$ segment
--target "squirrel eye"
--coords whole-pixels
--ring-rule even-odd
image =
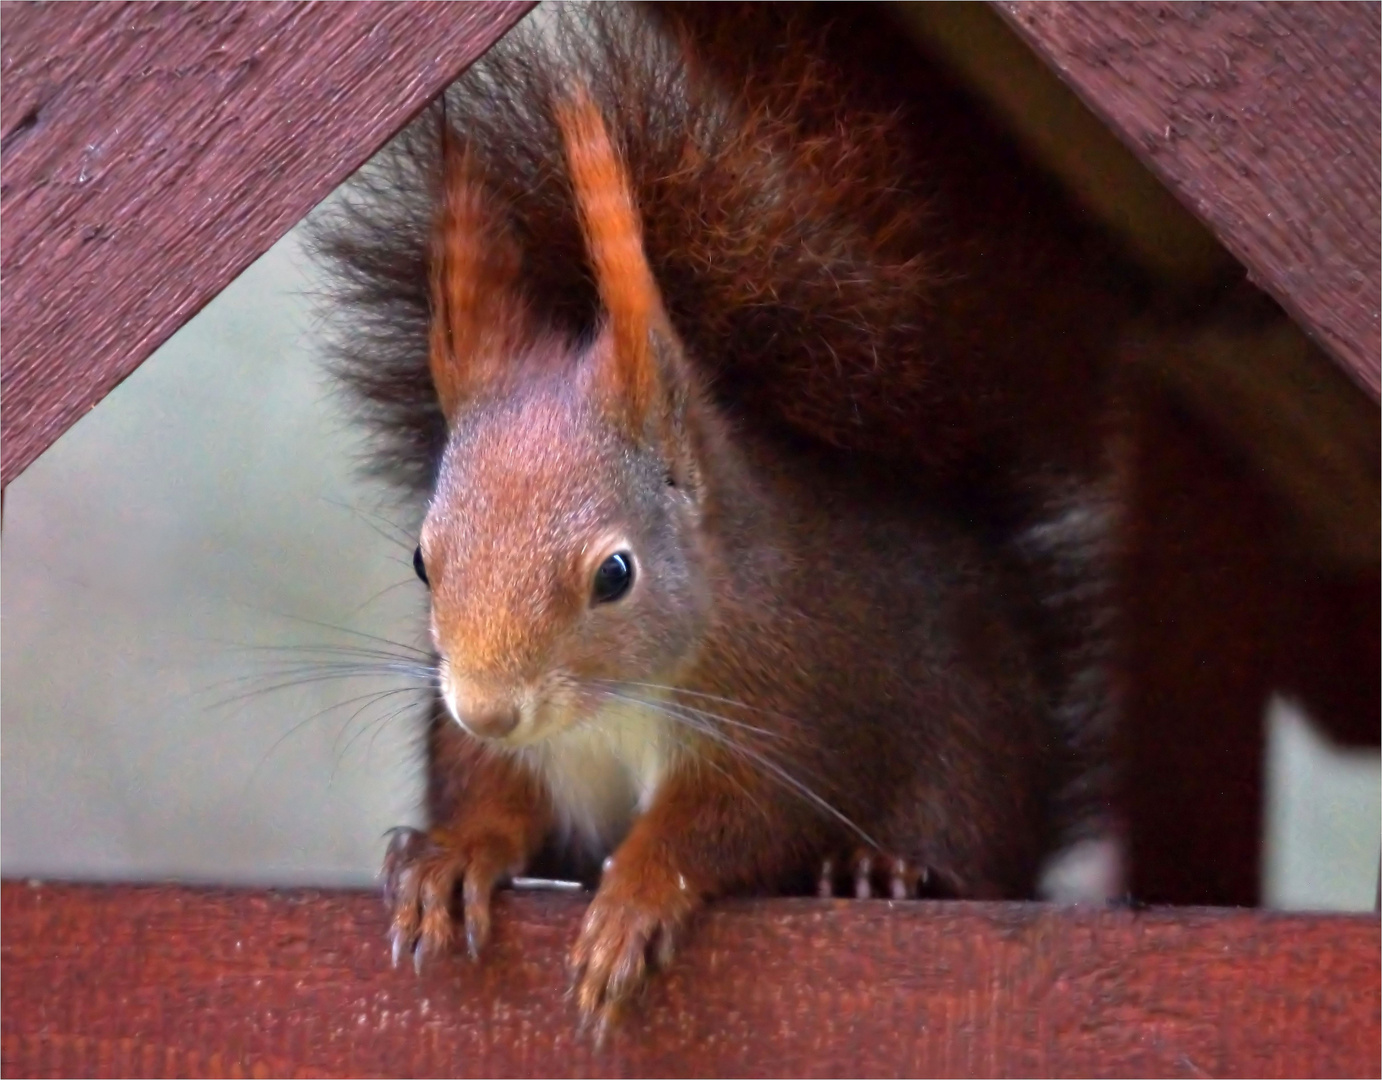
[[[422,553],[419,545],[415,550],[413,557],[413,567],[418,577],[424,585],[430,586]]]
[[[593,587],[593,598],[595,603],[607,603],[617,600],[627,592],[633,581],[633,564],[631,555],[624,552],[616,552],[604,560],[595,573]]]

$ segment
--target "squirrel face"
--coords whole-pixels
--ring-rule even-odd
[[[620,684],[666,684],[692,658],[708,616],[708,590],[693,498],[675,481],[657,448],[631,442],[598,403],[598,366],[589,358],[570,357],[557,371],[509,393],[475,401],[454,417],[434,496],[422,530],[420,546],[432,597],[432,635],[439,654],[442,695],[453,717],[476,736],[516,746],[531,744],[592,717]]]
[[[518,746],[531,744],[591,717],[626,684],[667,684],[690,662],[709,616],[709,591],[700,515],[704,480],[695,436],[698,397],[643,250],[641,229],[624,166],[592,101],[579,92],[560,110],[573,186],[604,311],[600,329],[589,346],[577,350],[541,327],[521,283],[522,254],[488,193],[479,167],[442,126],[440,181],[430,257],[432,311],[428,361],[449,439],[421,537],[422,572],[432,587],[432,625],[444,698],[454,717],[476,735]]]

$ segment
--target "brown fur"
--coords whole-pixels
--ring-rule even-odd
[[[575,338],[594,332],[601,310],[565,160],[556,108],[571,85],[586,85],[626,159],[649,262],[674,327],[710,375],[716,399],[781,419],[832,444],[908,458],[943,476],[969,467],[976,453],[1001,458],[1018,442],[1041,442],[1043,455],[1093,468],[1100,441],[1078,434],[1098,418],[1105,357],[1129,307],[1125,269],[1104,241],[936,65],[920,61],[877,14],[818,5],[602,5],[556,14],[551,44],[519,28],[447,92],[447,113],[485,176],[522,252],[524,285],[547,324]],[[322,231],[323,250],[342,276],[340,299],[360,316],[340,338],[342,367],[374,407],[388,465],[428,490],[443,436],[427,371],[416,363],[416,343],[428,327],[427,236],[432,218],[438,124],[430,116],[417,123],[355,181],[356,193]]]
[[[522,344],[525,312],[518,286],[520,255],[506,229],[496,219],[468,154],[448,135],[444,122],[440,142],[441,185],[430,264],[430,295],[432,311],[429,346],[429,371],[444,415],[453,416],[475,387],[505,369],[513,352]]]
[[[1132,277],[1106,242],[943,72],[899,42],[903,35],[869,5],[594,5],[558,10],[549,39],[518,29],[447,92],[446,111],[520,255],[529,317],[561,340],[591,339],[602,312],[562,145],[558,108],[572,85],[586,86],[625,158],[648,261],[668,317],[716,402],[756,426],[783,425],[825,443],[890,459],[929,488],[955,492],[1021,574],[1023,620],[1038,637],[1040,675],[1069,756],[1061,816],[1070,837],[1106,830],[1115,819],[1110,744],[1114,714],[1108,576],[1118,491],[1110,466],[1108,355],[1136,300]],[[447,430],[428,366],[430,231],[435,212],[438,123],[426,116],[354,181],[354,194],[318,220],[319,247],[336,271],[338,369],[353,388],[379,438],[372,464],[416,493],[432,491]]]
[[[406,131],[322,235],[357,321],[342,342],[342,365],[387,441],[380,459],[391,473],[432,497],[421,540],[433,592],[433,628],[455,712],[480,728],[503,716],[505,754],[476,754],[474,738],[443,714],[431,728],[431,839],[405,837],[393,849],[397,941],[425,952],[449,942],[443,885],[465,878],[467,919],[481,927],[493,877],[563,831],[541,754],[608,705],[607,687],[673,686],[662,706],[718,714],[695,729],[676,723],[676,752],[618,848],[574,953],[584,1010],[611,1016],[698,904],[716,894],[808,884],[825,855],[863,844],[932,870],[963,896],[1027,896],[1054,835],[1097,829],[1111,817],[1107,740],[1112,711],[1103,602],[1112,489],[1106,454],[1103,360],[1128,306],[1107,251],[936,68],[896,61],[852,12],[824,32],[815,16],[776,7],[593,6],[557,25],[555,47],[521,36],[490,55],[447,94],[461,157],[439,146],[433,117]],[[591,573],[611,550],[632,550],[639,567],[628,599],[604,607],[589,604]],[[490,333],[506,344],[503,364],[494,349],[455,347]],[[465,298],[481,287],[523,299],[483,304]],[[462,311],[498,313],[494,323],[453,323]]]
[[[608,345],[616,359],[610,370],[619,377],[603,391],[627,410],[635,436],[658,391],[656,364],[651,354],[655,334],[670,335],[670,329],[652,274],[644,256],[642,233],[627,176],[611,142],[598,108],[585,92],[579,88],[575,97],[557,108],[574,194],[607,321]]]
[[[1027,646],[1001,598],[1004,574],[960,528],[910,506],[905,485],[843,467],[830,455],[731,430],[701,390],[681,343],[666,324],[641,246],[621,163],[588,99],[576,96],[566,129],[576,190],[592,241],[598,288],[615,309],[593,342],[538,367],[518,365],[485,383],[488,356],[464,371],[470,402],[450,416],[450,437],[422,534],[445,697],[457,720],[492,738],[483,754],[458,730],[441,739],[440,768],[464,774],[424,843],[391,853],[396,941],[429,953],[450,943],[450,885],[463,880],[468,941],[479,949],[488,923],[488,893],[500,875],[524,870],[555,823],[547,767],[529,755],[587,725],[605,723],[604,703],[655,684],[668,695],[644,706],[656,716],[714,715],[710,724],[670,723],[671,743],[645,808],[615,852],[572,955],[582,1011],[608,1020],[641,984],[651,951],[666,953],[690,914],[707,899],[734,891],[791,888],[842,844],[866,842],[935,870],[966,896],[1027,896],[1046,842],[1050,760],[1042,729],[1044,711]],[[590,602],[591,574],[611,550],[628,550],[638,569],[628,598],[605,606]],[[521,719],[496,734],[486,724],[498,709]],[[676,483],[676,462],[694,461],[695,486]],[[605,408],[610,392],[623,395],[624,409]],[[446,182],[470,189],[471,177],[454,173]],[[445,250],[470,250],[450,235]],[[528,339],[550,340],[541,326]]]

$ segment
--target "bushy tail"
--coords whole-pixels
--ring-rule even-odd
[[[1093,386],[1115,316],[1099,244],[937,67],[921,64],[879,14],[821,5],[600,4],[558,5],[548,26],[522,25],[446,92],[446,114],[464,159],[483,173],[495,214],[504,216],[520,258],[529,317],[564,336],[591,335],[608,309],[635,311],[657,294],[677,336],[723,400],[839,445],[891,454],[939,471],[998,440],[1015,415],[1067,424]],[[380,467],[425,488],[445,430],[428,366],[429,248],[439,124],[431,114],[404,131],[318,223],[317,238],[337,281],[337,365],[380,433]],[[632,214],[609,216],[622,198],[598,155],[568,159],[560,119],[575,86],[584,89],[621,161]],[[653,283],[640,282],[624,263],[638,228]],[[589,193],[584,226],[572,185]],[[599,290],[622,281],[616,303]]]

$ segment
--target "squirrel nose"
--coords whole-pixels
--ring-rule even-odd
[[[485,705],[467,709],[457,717],[463,726],[473,734],[486,738],[501,738],[512,732],[517,726],[520,718],[518,708],[511,705]]]
[[[509,690],[486,685],[458,672],[449,663],[443,665],[441,681],[442,696],[452,717],[474,736],[500,740],[512,733],[520,724],[521,712],[515,694]]]

